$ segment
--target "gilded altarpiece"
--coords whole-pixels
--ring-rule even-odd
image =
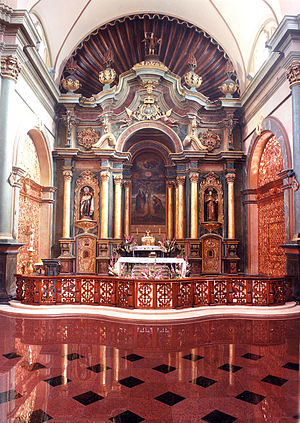
[[[39,256],[40,246],[40,241],[39,237],[40,231],[40,213],[42,201],[42,187],[40,184],[40,166],[36,150],[33,142],[29,136],[24,140],[20,154],[21,159],[19,166],[26,172],[24,177],[21,178],[22,186],[20,192],[19,202],[18,231],[18,242],[25,244],[19,249],[19,253],[17,257],[17,273],[24,273],[28,265],[28,250],[30,246],[33,250],[33,262],[35,263],[39,261],[41,257]]]
[[[93,274],[96,272],[96,242],[97,236],[89,231],[95,231],[99,222],[99,189],[98,182],[92,171],[83,171],[77,180],[75,189],[74,220],[74,226],[84,231],[75,237],[76,247],[76,273]]]
[[[267,143],[264,149],[261,157],[258,175],[258,192],[257,196],[258,208],[258,233],[259,255],[259,273],[275,277],[284,276],[286,267],[286,261],[284,249],[279,246],[285,243],[284,201],[284,196],[282,188],[282,181],[278,178],[278,174],[283,168],[283,164],[280,145],[275,137],[272,137]]]

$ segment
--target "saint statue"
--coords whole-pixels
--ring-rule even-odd
[[[91,219],[93,218],[94,208],[94,197],[92,192],[88,186],[83,187],[83,193],[81,198],[80,207],[80,218],[83,219]]]
[[[162,40],[155,36],[153,32],[145,32],[145,38],[142,42],[146,43],[145,44],[145,54],[152,55],[156,54],[157,52],[158,47],[161,41]]]
[[[217,221],[218,219],[217,205],[218,201],[217,196],[212,189],[209,189],[205,194],[205,198],[204,198],[206,209],[206,221]]]

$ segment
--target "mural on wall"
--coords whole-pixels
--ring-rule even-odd
[[[156,153],[143,153],[138,155],[134,161],[132,169],[132,187],[131,210],[131,225],[149,225],[153,224],[158,225],[165,225],[165,208],[166,196],[165,173],[165,168],[163,160]]]

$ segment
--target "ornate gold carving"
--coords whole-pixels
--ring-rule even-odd
[[[228,173],[227,173],[225,177],[227,181],[227,183],[234,183],[235,179],[236,176],[234,172],[230,172]]]
[[[148,94],[151,94],[155,86],[158,85],[158,81],[152,80],[154,81],[150,80],[146,80],[148,81],[142,81],[142,84],[143,86],[146,90]]]
[[[150,231],[146,231],[146,235],[144,235],[141,239],[141,241],[142,245],[151,246],[155,245],[155,237],[150,234]]]
[[[225,96],[230,98],[234,94],[238,87],[238,85],[236,82],[229,78],[224,81],[222,85],[218,87],[219,89]]]
[[[197,64],[195,56],[192,54],[190,54],[188,60],[188,64],[190,67],[190,71],[187,72],[183,77],[186,84],[193,90],[195,90],[201,86],[202,81],[202,77],[195,73],[194,70],[196,68]]]
[[[16,82],[17,82],[18,77],[21,70],[21,65],[19,61],[16,57],[9,55],[11,56],[2,56],[1,59],[1,74],[2,78],[6,78],[11,79]]]
[[[69,181],[69,183],[72,179],[73,174],[71,170],[64,170],[63,172],[64,180]]]
[[[203,239],[202,244],[202,273],[207,274],[214,274],[221,273],[221,240],[213,236],[208,236]]]
[[[135,113],[135,118],[140,121],[143,120],[157,120],[161,118],[163,114],[157,102],[152,96],[149,95],[143,99],[143,103],[139,106]]]
[[[79,89],[82,85],[79,80],[74,77],[74,75],[70,75],[65,78],[63,77],[62,81],[61,81],[63,88],[69,92],[74,92]]]
[[[220,147],[221,141],[220,135],[210,129],[205,132],[200,134],[199,139],[202,143],[203,145],[207,147],[207,150],[211,152],[212,151]]]
[[[268,141],[265,146],[260,160],[260,164],[258,174],[258,186],[262,186],[269,182],[279,179],[278,173],[283,170],[283,163],[281,149],[280,145],[276,137],[272,136]]]
[[[104,70],[99,72],[99,79],[100,83],[104,85],[109,84],[109,85],[113,83],[117,75],[115,70],[112,68],[107,68]]]
[[[292,86],[300,84],[300,62],[293,62],[288,68],[286,74],[288,80],[291,88]]]
[[[189,176],[191,183],[197,183],[199,178],[199,177],[198,173],[194,172],[189,175]]]
[[[106,171],[102,172],[101,173],[100,175],[102,183],[105,182],[107,182],[109,180],[109,176],[110,176],[109,172],[104,172]]]
[[[211,205],[213,205],[215,209],[215,219],[208,219],[212,222],[214,221],[224,224],[223,205],[223,192],[222,183],[214,172],[211,172],[205,175],[203,180],[200,184],[199,196],[200,200],[200,224],[202,225],[203,223],[209,221],[205,217],[205,209],[208,205],[208,201],[212,201],[215,203]],[[211,200],[207,199],[210,194],[213,198]],[[213,215],[210,215],[211,218]]]
[[[154,60],[150,60],[148,59],[146,60],[141,62],[134,65],[132,69],[135,70],[140,70],[141,68],[148,69],[158,69],[166,72],[168,71],[168,67],[163,64],[162,62]]]
[[[122,181],[123,180],[121,175],[113,175],[114,183],[117,184],[121,185]]]
[[[91,171],[83,171],[79,177],[76,182],[75,193],[74,192],[75,200],[74,221],[76,226],[80,227],[86,231],[92,227],[96,225],[99,220],[99,190],[98,181],[94,175]],[[94,224],[89,223],[86,225],[82,225],[82,221],[94,222]]]
[[[94,274],[96,271],[96,238],[88,235],[78,236],[76,240],[76,249],[77,253],[76,258],[76,273]]]
[[[78,144],[82,146],[86,149],[89,150],[95,144],[99,141],[100,137],[100,136],[99,132],[94,129],[90,128],[88,128],[78,132],[77,138],[78,140]]]
[[[178,176],[176,177],[176,181],[178,185],[184,185],[185,181],[185,178],[187,178],[183,175]]]

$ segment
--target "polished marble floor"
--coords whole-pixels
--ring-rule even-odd
[[[283,320],[259,319],[216,319],[179,323],[132,323],[93,318],[36,318],[10,317],[0,313],[0,423],[35,423],[43,422],[64,423],[110,423],[136,423],[140,422],[157,423],[194,423],[198,422],[219,423],[256,423],[260,422],[283,423],[300,421],[299,346],[300,320],[292,318]]]

